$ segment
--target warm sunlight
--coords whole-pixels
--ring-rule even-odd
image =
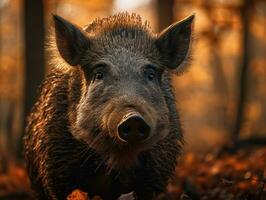
[[[62,200],[195,200],[266,200],[266,37],[266,4],[264,0],[74,0],[0,0],[0,200],[7,200]]]

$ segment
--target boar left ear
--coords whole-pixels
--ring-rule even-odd
[[[166,62],[167,67],[171,69],[177,69],[180,64],[186,59],[189,53],[190,46],[192,34],[193,23],[194,19],[194,15],[192,15],[179,22],[173,24],[168,27],[161,32],[156,40],[156,45],[159,50],[159,51],[163,58]]]
[[[80,64],[81,59],[89,44],[89,40],[86,36],[84,31],[80,28],[79,27],[74,25],[61,17],[57,15],[53,15],[54,22],[55,28],[55,32],[56,44],[59,52],[63,59],[69,64],[73,66]]]

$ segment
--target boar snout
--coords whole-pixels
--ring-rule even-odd
[[[146,122],[144,118],[140,113],[136,112],[131,112],[125,115],[124,115],[122,119],[118,125],[117,130],[117,135],[118,137],[121,141],[126,142],[130,144],[138,143],[143,141],[149,137],[151,128],[149,124]]]

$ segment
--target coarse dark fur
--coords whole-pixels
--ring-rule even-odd
[[[133,191],[136,199],[152,199],[165,189],[167,182],[176,167],[176,159],[182,150],[183,138],[176,108],[175,99],[170,84],[170,74],[179,68],[186,59],[190,46],[193,16],[173,25],[158,35],[152,33],[146,23],[142,23],[138,15],[123,13],[95,21],[83,30],[77,27],[58,16],[54,16],[55,24],[55,37],[58,50],[53,50],[60,53],[57,58],[61,57],[65,60],[61,67],[54,67],[51,72],[42,84],[40,96],[29,116],[25,139],[25,156],[32,187],[36,194],[37,199],[65,199],[75,188],[88,192],[89,196],[99,195],[104,199],[116,199],[122,194]],[[116,127],[122,117],[129,110],[136,110],[144,116],[151,126],[151,136],[142,143],[131,145],[119,141],[116,135]],[[98,72],[105,77],[98,81],[95,77]]]

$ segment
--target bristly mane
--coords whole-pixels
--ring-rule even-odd
[[[83,29],[88,35],[88,36],[97,41],[97,44],[101,44],[92,50],[94,51],[98,50],[98,53],[95,54],[99,56],[99,52],[105,52],[106,56],[110,53],[113,54],[115,50],[119,56],[125,54],[120,52],[129,51],[134,54],[141,54],[147,56],[155,51],[153,39],[154,39],[155,34],[152,32],[148,22],[146,21],[143,22],[140,15],[134,13],[130,14],[126,12],[122,12],[102,19],[96,19],[89,25]],[[82,60],[85,64],[87,62],[86,58]]]
[[[143,22],[140,15],[139,15],[135,13],[130,14],[127,12],[123,12],[104,18],[98,18],[95,20],[90,24],[84,28],[85,31],[89,33],[103,33],[110,32],[110,30],[121,29],[129,29],[138,31],[139,30],[150,32],[150,26],[149,22],[145,21]]]

